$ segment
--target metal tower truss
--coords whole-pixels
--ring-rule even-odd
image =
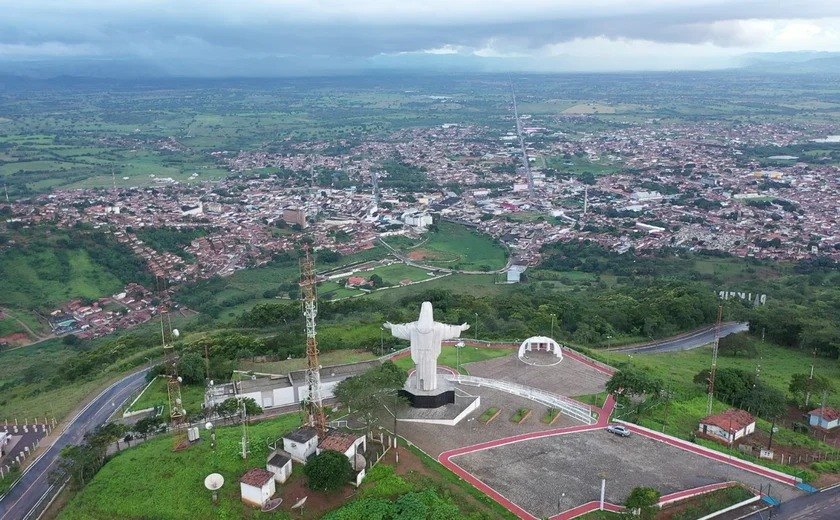
[[[323,437],[326,431],[326,421],[323,409],[323,399],[320,378],[320,367],[316,335],[317,298],[316,291],[316,280],[314,270],[314,261],[309,246],[305,246],[303,256],[300,261],[302,298],[303,302],[303,313],[305,318],[307,343],[306,352],[308,364],[307,369],[307,376],[308,397],[307,401],[308,415],[308,423],[318,431],[319,437]]]

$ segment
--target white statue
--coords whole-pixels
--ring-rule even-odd
[[[415,383],[417,390],[430,391],[437,389],[437,359],[441,351],[441,344],[443,340],[458,338],[461,332],[469,329],[469,324],[451,325],[435,322],[433,318],[433,310],[431,302],[423,302],[418,321],[402,324],[393,324],[386,322],[383,327],[390,329],[393,336],[398,338],[410,340],[411,357],[416,366]]]

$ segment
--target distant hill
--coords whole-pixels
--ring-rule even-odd
[[[840,73],[840,53],[832,52],[785,52],[783,53],[763,53],[747,54],[742,58],[743,68],[756,71],[797,74],[806,73]]]

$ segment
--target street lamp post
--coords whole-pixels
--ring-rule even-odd
[[[550,337],[553,338],[554,338],[554,325],[555,323],[556,315],[557,314],[553,313],[551,315],[551,330]]]
[[[475,335],[474,335],[476,342],[478,339],[478,313],[474,313],[475,317]]]
[[[455,346],[456,350],[456,369],[459,375],[460,375],[460,353],[461,347],[462,349],[464,345],[464,341],[458,341]]]

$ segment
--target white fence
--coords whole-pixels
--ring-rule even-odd
[[[588,406],[563,396],[531,387],[509,382],[473,376],[455,375],[448,377],[450,381],[465,385],[492,388],[526,398],[556,409],[565,414],[588,425],[593,424],[596,420],[593,413]]]

